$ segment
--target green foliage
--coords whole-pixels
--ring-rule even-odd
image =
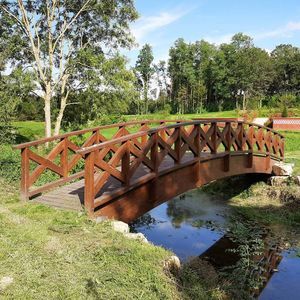
[[[64,120],[63,123],[64,127],[76,126],[88,123],[92,121],[96,121],[104,119],[111,115],[120,115],[128,112],[130,103],[134,101],[138,96],[134,89],[135,76],[133,72],[126,69],[126,60],[122,55],[117,55],[109,59],[102,59],[98,61],[94,61],[93,70],[89,70],[88,73],[78,73],[82,75],[81,80],[88,88],[82,91],[70,94],[73,104],[66,107]],[[99,89],[100,85],[106,88],[104,89]],[[87,60],[92,58],[86,57]],[[100,75],[105,73],[105,76]]]
[[[20,155],[19,151],[13,151],[13,150],[10,145],[0,145],[0,177],[6,179],[7,183],[12,183],[19,182],[20,178],[21,170],[21,166]]]
[[[280,45],[270,55],[264,50],[253,45],[252,37],[239,33],[233,36],[230,43],[223,44],[218,48],[202,40],[187,44],[183,39],[178,39],[170,49],[169,74],[171,81],[171,91],[173,111],[179,113],[195,112],[200,110],[204,107],[209,110],[220,110],[236,108],[246,110],[250,108],[255,109],[261,109],[263,105],[276,106],[285,101],[288,108],[299,104],[298,96],[300,83],[298,78],[300,62],[300,49],[289,45]],[[282,95],[283,99],[279,100],[275,93]]]
[[[16,68],[10,75],[6,75],[0,76],[0,143],[9,143],[14,142],[15,138],[15,134],[14,129],[11,125],[11,121],[13,120],[18,104],[25,98],[32,86],[32,74],[28,72],[23,72],[20,68]]]
[[[287,107],[288,106],[284,105],[282,113],[282,117],[288,117],[288,112]]]
[[[51,136],[51,122],[56,119],[54,133],[58,135],[65,109],[70,105],[70,94],[77,95],[83,91],[82,98],[93,94],[97,95],[98,101],[96,109],[100,110],[101,102],[106,103],[109,98],[111,103],[120,100],[116,105],[120,106],[121,113],[124,96],[124,89],[127,97],[133,93],[128,93],[128,82],[133,76],[125,67],[124,58],[117,53],[119,48],[130,48],[133,44],[133,38],[129,29],[130,23],[137,19],[138,15],[133,0],[73,1],[53,1],[49,3],[40,0],[30,1],[10,1],[0,0],[0,24],[2,29],[0,33],[0,49],[5,50],[0,59],[0,71],[6,68],[9,62],[11,68],[22,66],[31,69],[35,76],[30,90],[31,94],[38,92],[44,105],[46,136]],[[28,113],[28,107],[21,107],[19,114]],[[40,112],[38,107],[34,113]]]
[[[141,49],[136,63],[135,70],[137,78],[137,83],[140,89],[142,89],[143,95],[144,105],[144,109],[143,111],[146,115],[148,112],[148,96],[151,78],[155,71],[153,64],[154,57],[153,56],[152,48],[149,44],[145,44],[142,49]]]
[[[263,286],[264,279],[261,275],[266,270],[259,263],[256,258],[259,257],[263,254],[265,245],[262,238],[264,233],[253,221],[249,222],[242,220],[242,221],[235,217],[230,223],[229,230],[227,234],[236,247],[228,250],[230,252],[234,253],[238,256],[238,260],[234,265],[223,268],[222,276],[229,282],[227,288],[228,292],[232,295],[233,299],[247,299],[251,298],[251,294],[256,290],[258,290]]]

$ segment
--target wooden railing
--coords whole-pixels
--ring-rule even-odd
[[[108,130],[113,131],[111,139],[116,139],[130,134],[130,130],[138,131],[140,132],[149,130],[153,126],[163,126],[168,123],[177,123],[183,121],[177,120],[146,120],[142,121],[136,121],[109,125],[76,131],[64,134],[17,145],[13,148],[21,150],[21,195],[22,199],[26,200],[33,196],[37,195],[58,186],[85,176],[84,165],[84,160],[78,150],[97,144],[105,142],[109,139],[106,134]],[[110,151],[106,151],[107,155]]]
[[[84,200],[86,209],[91,214],[103,204],[103,200],[108,201],[134,188],[158,177],[161,172],[171,172],[176,169],[193,163],[220,157],[224,159],[224,171],[229,173],[231,156],[238,155],[247,155],[247,167],[251,169],[253,162],[253,156],[264,156],[267,169],[271,159],[280,160],[284,159],[284,139],[281,134],[266,127],[241,121],[219,120],[199,120],[164,126],[123,136],[116,136],[112,139],[92,146],[85,146],[75,152],[85,159],[85,191]],[[104,198],[105,185],[111,177],[119,183],[120,187],[111,192]],[[166,165],[167,169],[163,169],[163,162],[166,156],[173,163]],[[139,169],[140,175],[136,176]]]

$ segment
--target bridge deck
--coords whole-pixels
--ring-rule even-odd
[[[58,208],[63,209],[78,211],[83,210],[84,200],[84,179],[63,186],[55,189],[51,191],[35,198],[34,198],[33,202],[41,203],[47,205]],[[100,200],[113,191],[121,187],[120,182],[112,177],[110,177],[105,185],[101,191],[101,193],[97,194],[96,200]],[[165,157],[158,171],[162,171],[170,168],[174,165],[174,161],[169,157]],[[133,177],[133,181],[147,174],[148,170],[143,164],[137,170]],[[182,159],[183,163],[192,159],[193,156],[191,152],[187,152]],[[202,156],[208,157],[209,154],[202,153]]]

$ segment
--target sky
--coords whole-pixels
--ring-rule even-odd
[[[300,0],[135,0],[136,7],[141,17],[131,26],[132,32],[139,46],[125,53],[128,57],[130,61],[130,65],[134,66],[140,48],[146,43],[152,44],[155,62],[162,60],[167,60],[169,48],[173,45],[176,39],[183,38],[188,42],[204,39],[217,45],[225,42],[229,42],[231,38],[235,33],[242,32],[251,36],[254,40],[255,45],[270,51],[277,45],[284,43],[289,43],[300,47]]]

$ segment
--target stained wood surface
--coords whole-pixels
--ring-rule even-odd
[[[169,125],[169,121],[162,120],[129,122],[88,129],[19,145],[15,148],[21,149],[22,158],[21,194],[24,199],[44,193],[33,201],[67,209],[80,210],[84,207],[90,217],[103,214],[109,217],[129,221],[150,209],[156,205],[190,189],[198,187],[213,180],[241,174],[256,173],[271,174],[274,162],[284,159],[284,137],[279,133],[269,128],[259,125],[231,119],[203,119],[191,121],[175,121]],[[102,129],[115,127],[116,131],[111,140],[104,136]],[[54,141],[53,148],[44,147],[46,151],[36,150],[36,146]],[[43,178],[45,172],[53,172],[58,178],[45,183],[45,178],[51,180],[49,176]],[[135,126],[136,133],[129,132],[129,126]],[[157,124],[156,128],[151,128],[150,124]],[[63,184],[68,184],[63,187],[56,187]]]
[[[56,208],[69,210],[80,211],[84,209],[84,194],[85,184],[84,179],[77,181],[55,189],[47,193],[45,193],[33,199],[33,202],[39,203],[51,206]],[[105,197],[105,196],[118,189],[121,188],[120,182],[111,177],[104,186],[100,193],[98,193],[96,197],[97,201],[101,202]],[[168,157],[166,157],[160,166],[159,171],[163,171],[168,169],[175,165],[172,159]],[[147,173],[147,169],[145,166],[141,165],[134,175],[134,180],[135,180],[143,176]],[[189,161],[192,157],[192,153],[188,153],[183,159],[184,162]],[[203,154],[203,158],[204,156],[208,157],[208,155]]]

